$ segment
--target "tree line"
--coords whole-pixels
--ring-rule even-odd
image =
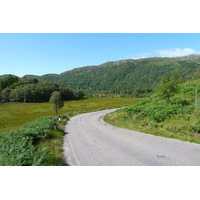
[[[84,94],[81,90],[75,90],[61,84],[55,83],[48,81],[40,81],[35,78],[29,78],[25,77],[21,78],[18,77],[13,75],[9,75],[0,80],[0,103],[9,102],[48,102],[50,98],[52,93],[55,91],[61,92],[61,96],[64,101],[71,100],[75,100],[83,98]]]
[[[107,90],[99,91],[98,93],[94,94],[92,94],[92,96],[99,97],[111,97],[117,95],[119,95],[121,97],[125,97],[132,98],[130,97],[140,98],[144,97],[150,94],[153,90],[154,89],[149,88],[144,89],[138,88],[132,88],[134,89],[124,90],[120,90],[122,91],[116,90]]]

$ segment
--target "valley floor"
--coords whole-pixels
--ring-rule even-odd
[[[47,116],[51,116],[55,115],[55,114],[52,109],[50,103],[10,103],[12,104],[7,103],[6,104],[0,105],[0,133],[2,132],[6,132],[8,131],[17,129],[30,122],[40,117]],[[59,114],[71,113],[72,114],[80,113],[89,112],[96,110],[106,109],[126,106],[127,105],[131,105],[139,101],[139,99],[131,98],[86,98],[86,99],[71,101],[66,101],[64,107],[59,112]]]

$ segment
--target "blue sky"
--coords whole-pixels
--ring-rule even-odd
[[[68,70],[79,67],[93,65],[98,65],[106,62],[132,58],[134,59],[146,57],[170,57],[181,56],[200,53],[200,48],[199,44],[200,38],[200,34],[196,33],[135,33],[56,33],[8,33],[10,34],[2,33],[0,35],[0,75],[5,74],[14,74],[21,77],[27,74],[31,74],[40,75],[50,73],[61,73]]]

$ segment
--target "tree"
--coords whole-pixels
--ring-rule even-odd
[[[10,75],[8,76],[7,76],[4,78],[0,80],[0,92],[7,87],[10,86],[15,83],[19,81],[19,78],[16,76]]]
[[[79,99],[83,98],[85,94],[84,95],[83,91],[79,90],[74,90],[73,92],[74,98],[78,100]]]
[[[63,99],[63,100],[68,101],[66,100],[71,100],[75,99],[73,92],[73,90],[63,85],[60,85],[59,88],[60,93],[61,91],[61,95]]]
[[[0,93],[0,99],[1,103],[6,102],[10,101],[9,100],[10,90],[7,88],[3,89]]]
[[[52,93],[50,98],[49,102],[52,103],[53,107],[52,105],[53,110],[56,112],[57,115],[59,109],[60,109],[64,106],[64,102],[63,102],[61,97],[61,93],[57,91],[56,91]]]
[[[182,82],[182,79],[178,76],[177,72],[173,71],[171,77],[165,77],[161,80],[160,85],[158,89],[158,94],[161,98],[166,100],[168,101],[171,106],[172,104],[171,98],[177,93],[179,89],[178,84]]]

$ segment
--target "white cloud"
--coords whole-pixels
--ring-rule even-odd
[[[186,56],[192,54],[200,54],[200,51],[197,51],[191,48],[175,48],[171,49],[162,49],[156,50],[153,52],[145,52],[134,54],[133,56],[129,57],[126,58],[137,59],[153,57],[177,57]],[[157,55],[154,54],[156,53]]]
[[[192,54],[199,54],[200,52],[197,51],[193,49],[189,48],[175,48],[173,49],[164,49],[156,50],[155,52],[159,54],[159,56],[164,57],[173,57],[184,56]]]
[[[145,53],[139,53],[132,56],[131,58],[134,59],[146,58],[151,57],[151,53],[147,52],[143,52]]]

